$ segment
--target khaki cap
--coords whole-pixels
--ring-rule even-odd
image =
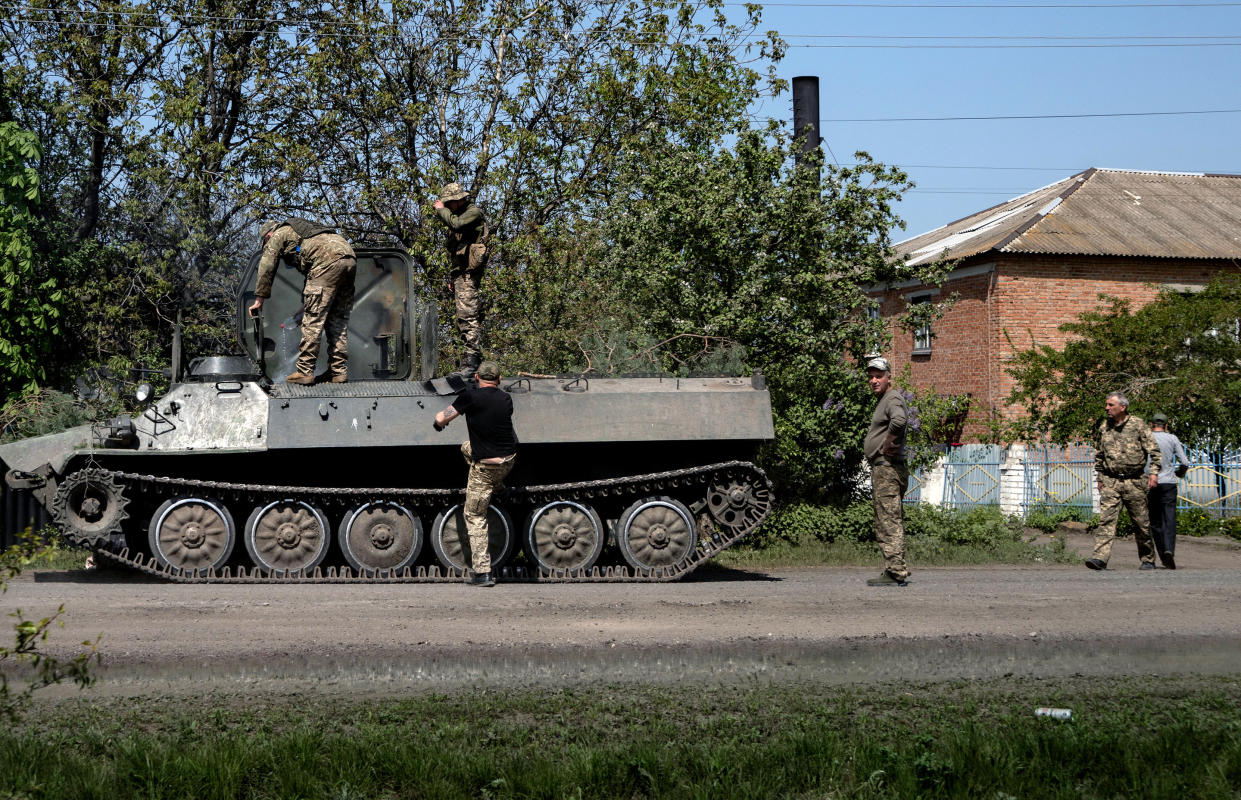
[[[493,381],[497,381],[501,378],[501,373],[499,364],[492,360],[484,360],[479,366],[476,372],[477,378],[481,380]]]
[[[867,370],[875,369],[886,373],[890,373],[891,369],[889,361],[885,358],[881,357],[874,357],[869,360],[866,365]]]

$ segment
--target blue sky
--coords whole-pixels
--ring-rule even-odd
[[[764,5],[762,30],[777,29],[792,47],[778,69],[782,78],[812,74],[820,77],[820,112],[828,159],[851,164],[855,150],[864,150],[880,161],[905,167],[917,185],[898,208],[908,227],[893,238],[906,239],[1089,167],[1241,174],[1241,113],[1192,115],[927,122],[846,122],[837,120],[880,118],[1095,114],[1241,109],[1241,3],[1125,3],[1109,0],[1092,3],[1048,2],[1058,8],[1019,8],[1037,3],[935,3],[916,0],[855,0],[836,4],[796,0]],[[791,118],[791,94],[754,107],[758,117]],[[883,38],[885,37],[1020,37],[1011,39]],[[1123,47],[1045,47],[1046,45],[1125,45]],[[1067,40],[1029,37],[1088,37]]]

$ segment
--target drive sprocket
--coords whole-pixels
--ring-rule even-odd
[[[123,522],[129,517],[126,510],[129,500],[125,495],[123,486],[106,470],[89,467],[69,474],[58,488],[51,507],[52,518],[72,545],[91,546],[106,542],[112,535],[121,533]]]

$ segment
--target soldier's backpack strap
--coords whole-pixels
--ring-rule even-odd
[[[297,250],[300,251],[301,244],[304,240],[323,233],[336,233],[335,227],[325,226],[321,223],[303,218],[297,217],[291,217],[286,220],[284,224],[290,226],[298,236]]]

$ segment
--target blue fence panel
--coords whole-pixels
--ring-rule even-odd
[[[1178,511],[1201,510],[1218,517],[1231,517],[1241,515],[1241,450],[1218,450],[1212,451],[1187,447],[1186,451],[1190,464],[1188,472],[1178,483]]]
[[[1055,445],[1044,444],[1031,446],[1027,451],[1024,475],[1023,508],[1027,514],[1031,508],[1042,506],[1061,506],[1092,510],[1094,505],[1092,491],[1095,480],[1094,469],[1094,448],[1087,444]]]
[[[986,505],[999,505],[1001,498],[1000,468],[1004,461],[1004,449],[997,445],[967,444],[953,447],[946,453],[943,506],[947,508],[967,508]]]
[[[904,504],[919,504],[922,499],[922,491],[926,476],[925,470],[909,471],[907,490],[903,497]]]

